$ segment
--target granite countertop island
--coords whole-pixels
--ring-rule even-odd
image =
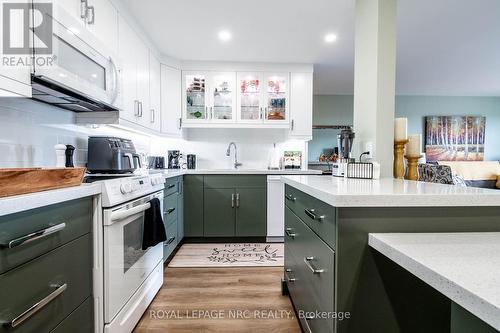
[[[395,233],[369,234],[369,245],[443,294],[447,297],[496,329],[500,331],[500,233],[496,232],[488,233]]]
[[[440,184],[385,178],[376,180],[362,179],[351,179],[339,177],[306,175],[298,176],[282,176],[284,183],[327,203],[336,207],[420,207],[473,206],[500,206],[500,191]]]
[[[472,311],[484,314],[484,320],[497,316],[491,324],[500,325],[499,301],[493,286],[498,279],[498,267],[492,267],[491,271],[483,274],[485,260],[490,252],[491,266],[499,266],[500,256],[491,254],[496,249],[500,254],[500,245],[495,245],[493,239],[485,240],[482,255],[480,241],[467,241],[464,235],[462,248],[452,243],[460,239],[449,236],[441,238],[418,238],[414,245],[409,239],[406,245],[394,238],[384,251],[377,251],[368,244],[370,234],[402,233],[496,233],[500,244],[500,191],[394,179],[390,178],[375,180],[354,179],[309,175],[286,175],[281,177],[285,185],[286,226],[293,229],[295,240],[305,233],[306,227],[321,238],[333,235],[329,241],[332,252],[314,250],[321,248],[322,242],[295,247],[296,251],[304,251],[297,258],[304,257],[319,258],[326,253],[333,253],[335,309],[336,313],[350,313],[350,320],[336,320],[336,333],[358,333],[415,332],[440,333],[445,332],[460,333],[468,331],[454,330],[456,318],[463,318],[462,314]],[[458,256],[446,263],[446,256],[453,253]],[[398,257],[388,259],[384,252]],[[296,218],[305,222],[297,225]],[[390,248],[393,244],[400,252]],[[489,291],[491,297],[484,298]],[[306,240],[315,239],[309,235]]]

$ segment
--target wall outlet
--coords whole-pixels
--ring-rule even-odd
[[[364,156],[367,158],[373,158],[373,143],[371,142],[366,142],[364,151],[369,153],[368,154]]]

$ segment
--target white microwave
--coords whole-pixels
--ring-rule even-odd
[[[32,86],[34,99],[76,112],[93,111],[118,111],[117,102],[119,82],[119,74],[112,55],[103,54],[102,50],[98,51],[92,46],[100,44],[89,32],[82,29],[77,29],[78,24],[73,25],[68,14],[56,19],[52,13],[44,13],[44,19],[51,20],[52,24],[52,55],[38,54],[35,47],[32,70]],[[65,24],[61,23],[64,18]]]

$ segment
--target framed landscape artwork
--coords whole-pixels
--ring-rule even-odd
[[[425,141],[425,147],[426,157],[428,161],[482,161],[484,157],[485,124],[486,118],[481,116],[426,116]]]

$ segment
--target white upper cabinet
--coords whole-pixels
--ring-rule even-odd
[[[160,132],[161,128],[161,65],[159,60],[150,52],[149,75],[149,80],[150,94],[149,99],[150,103],[149,108],[149,121],[150,125],[149,127],[155,131]]]
[[[281,123],[288,123],[289,119],[288,113],[289,91],[289,73],[260,73],[240,72],[237,74],[238,100],[238,120],[243,123],[272,123],[276,124]]]
[[[264,114],[263,93],[264,91],[263,84],[263,73],[255,73],[237,72],[237,118],[240,123],[262,123]]]
[[[115,7],[107,0],[88,0],[86,23],[87,28],[107,47],[114,53],[117,53],[118,49],[118,13]]]
[[[109,0],[54,0],[54,4],[61,8],[74,19],[75,19],[81,23],[81,27],[88,30],[108,49],[114,53],[117,53],[118,49],[118,11]],[[61,13],[56,12],[56,15],[63,25],[66,21],[64,17],[61,17]]]
[[[208,109],[208,103],[206,91],[207,73],[205,72],[199,72],[189,71],[187,72],[183,72],[182,87],[183,119],[185,123],[196,123],[208,121],[209,110]]]
[[[236,116],[236,94],[235,90],[236,86],[236,74],[233,72],[212,72],[207,77],[208,79],[206,89],[208,93],[208,99],[209,119],[211,122],[222,123],[235,122]]]
[[[289,106],[289,73],[264,73],[264,102],[263,100],[264,107],[264,121],[270,123],[277,123],[282,122],[287,123],[289,120],[288,112]]]
[[[124,19],[120,15],[119,20],[119,54],[121,58],[121,66],[120,71],[121,75],[121,88],[120,95],[122,99],[122,104],[123,108],[120,112],[120,118],[122,118],[132,122],[137,122],[140,115],[140,109],[137,91],[138,77],[137,71],[138,71],[136,48],[140,43],[140,41],[138,37]]]
[[[181,135],[182,119],[182,105],[181,101],[182,89],[182,75],[181,70],[170,67],[162,64],[161,69],[161,132],[167,135],[177,137]]]
[[[291,119],[290,124],[290,136],[307,140],[312,140],[313,95],[313,73],[295,73],[291,72],[290,97],[290,115]]]

